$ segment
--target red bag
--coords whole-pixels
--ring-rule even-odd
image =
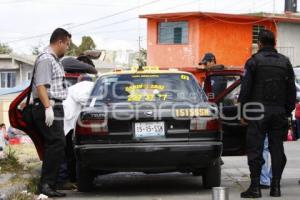
[[[291,129],[288,130],[287,141],[294,141],[294,137],[293,133]]]
[[[9,140],[9,144],[14,145],[20,144],[20,142],[21,142],[19,138],[13,138]]]

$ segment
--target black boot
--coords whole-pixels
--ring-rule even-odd
[[[274,180],[272,180],[270,192],[270,196],[275,197],[280,197],[281,195],[280,184],[280,180],[276,179]]]
[[[261,193],[260,184],[260,179],[258,178],[254,179],[251,179],[251,183],[249,188],[246,191],[241,193],[241,198],[258,198],[262,197]]]
[[[48,196],[49,197],[64,197],[67,195],[64,193],[59,192],[54,189],[53,190],[49,184],[41,184],[39,187],[39,192],[43,194]]]

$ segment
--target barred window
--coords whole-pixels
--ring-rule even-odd
[[[253,44],[257,44],[258,42],[258,37],[259,33],[261,30],[265,30],[265,26],[261,25],[253,25],[252,30],[252,42]]]
[[[160,22],[158,25],[158,42],[161,44],[187,44],[188,42],[188,22],[184,21],[179,21],[181,22]]]
[[[16,85],[16,72],[0,72],[0,78],[1,88],[8,88],[15,87]]]

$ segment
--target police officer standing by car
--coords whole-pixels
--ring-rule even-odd
[[[284,151],[283,141],[287,131],[288,122],[287,118],[294,109],[296,98],[295,78],[292,66],[288,58],[283,55],[279,54],[275,48],[275,36],[270,30],[264,30],[259,33],[258,42],[259,48],[258,52],[251,57],[246,63],[245,68],[245,74],[242,80],[241,89],[239,100],[244,110],[249,107],[249,102],[258,104],[263,108],[261,113],[247,113],[242,119],[242,123],[248,124],[247,135],[247,150],[248,162],[250,173],[251,182],[250,186],[245,192],[241,193],[241,198],[261,198],[260,179],[261,168],[264,162],[262,155],[266,133],[268,134],[269,143],[269,147],[271,155],[273,177],[271,183],[270,196],[277,197],[281,196],[280,185],[281,178],[286,162],[286,157]],[[259,108],[251,106],[250,109]]]
[[[64,156],[65,139],[63,126],[64,112],[62,102],[67,97],[67,87],[65,81],[65,75],[63,66],[60,62],[60,58],[62,58],[69,48],[71,40],[71,34],[61,28],[57,28],[52,34],[50,40],[50,44],[38,57],[35,63],[34,78],[32,91],[32,95],[34,100],[33,113],[34,124],[39,133],[42,134],[44,141],[44,156],[39,187],[39,192],[51,197],[62,197],[66,194],[56,191],[56,181],[60,164]]]

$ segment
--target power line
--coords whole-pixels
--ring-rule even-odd
[[[34,1],[36,0],[14,0],[16,1],[12,1],[0,2],[0,4],[11,4],[22,3],[27,2]]]
[[[113,14],[102,17],[92,20],[79,24],[73,26],[67,27],[70,29],[77,28],[77,27],[85,25],[108,18],[125,13],[136,9],[142,7],[155,3],[161,0],[155,0],[141,5],[140,6],[136,6]],[[11,41],[6,42],[6,44],[14,43],[16,42],[33,39],[43,37],[48,35],[52,33],[49,32],[47,33],[41,34],[33,36],[26,37]],[[112,23],[112,25],[132,20],[133,18],[125,20],[124,20],[120,22]],[[106,25],[104,27],[108,26],[110,25]]]
[[[45,34],[41,34],[33,36],[26,37],[19,39],[6,42],[5,43],[7,44],[14,43],[18,42],[32,39],[39,38],[46,36],[47,36],[52,33],[43,33]]]
[[[95,27],[93,30],[101,28],[103,28],[114,25],[129,21],[135,20],[136,19],[140,19],[137,17],[134,17],[130,18],[122,20],[107,24],[105,24],[101,26]],[[76,32],[75,33],[76,35]]]
[[[256,21],[246,22],[239,22],[227,20],[215,17],[209,14],[207,14],[203,12],[200,12],[204,15],[215,20],[223,23],[232,24],[242,25],[255,24],[260,22],[267,21],[271,19],[273,18],[271,17],[266,17],[262,19]],[[264,5],[264,6],[270,3],[271,2],[265,2],[260,6]]]
[[[71,29],[76,28],[80,26],[83,26],[89,24],[105,19],[118,15],[134,10],[157,2],[161,0],[155,0],[150,2],[149,2],[141,5],[130,8],[119,12],[113,13],[113,14],[101,17],[95,19],[82,23],[69,27]]]
[[[130,18],[122,20],[107,24],[95,27],[90,29],[90,30],[94,30],[107,27],[110,26],[118,24],[129,21],[136,19],[139,19],[139,17],[133,17],[131,18]],[[195,0],[181,4],[175,6],[169,7],[168,8],[157,11],[158,12],[166,11],[167,10],[172,9],[186,5],[197,2],[199,2],[199,0]],[[176,17],[171,18],[173,19],[185,17],[190,15],[185,15],[184,16]],[[79,32],[75,32],[76,35]],[[81,31],[80,33],[82,33]]]
[[[115,30],[107,31],[103,31],[91,32],[88,34],[101,34],[110,33],[125,32],[136,31],[140,30],[136,28],[137,29],[130,28],[132,29],[123,29]],[[80,33],[76,33],[72,35],[82,34],[84,32]]]
[[[139,17],[134,17],[126,19],[119,21],[118,21],[111,23],[100,26],[98,26],[90,29],[96,30],[94,29],[97,29],[107,27],[113,25],[118,24],[129,21],[136,19],[139,19]],[[192,1],[190,1],[185,3],[170,7],[157,11],[158,12],[166,11],[167,10],[172,9],[186,5],[196,2],[199,2],[199,0],[194,0]],[[200,1],[204,1],[202,0],[200,0]],[[77,34],[76,31],[75,34]]]
[[[49,4],[54,4],[56,6],[69,6],[67,7],[74,6],[79,6],[94,7],[123,7],[128,5],[119,5],[113,4],[115,5],[105,4],[100,4],[88,3],[84,3],[72,2],[72,4],[58,4],[56,0],[56,2],[52,0],[53,1],[47,2],[43,2],[44,5],[44,3]]]
[[[89,30],[94,30],[107,27],[118,24],[130,21],[136,19],[138,19],[138,17],[133,17],[131,18],[130,18],[118,21],[93,28],[92,28]],[[13,43],[21,41],[33,39],[38,38],[40,38],[48,35],[52,33],[43,33],[45,34],[41,34],[18,39],[11,41],[6,42],[6,44]],[[267,19],[255,21],[256,22],[243,23],[233,22],[226,20],[220,19],[206,14],[209,18],[210,17],[218,21],[224,22],[225,23],[242,24],[257,23],[262,21],[266,21]],[[172,9],[186,5],[196,2],[199,3],[199,0],[195,0],[188,2],[174,6],[157,11],[160,12],[165,11],[171,9]],[[185,17],[190,15],[185,15],[181,16],[172,18],[173,19]],[[82,32],[77,32],[71,34],[76,35],[84,32],[80,31]],[[146,5],[144,4],[139,6],[134,7],[135,9]],[[153,3],[157,1],[153,1],[148,3]],[[79,25],[75,25],[75,26],[71,27],[73,26],[69,27],[72,28]],[[128,11],[130,9],[127,9],[127,13]],[[118,32],[122,32],[120,31],[115,31]],[[87,33],[91,33],[93,32],[89,32]],[[97,32],[95,33],[99,33],[101,32]],[[205,13],[201,12],[204,14],[205,15]],[[264,4],[266,4],[265,1]],[[123,11],[121,12],[126,12],[124,11]],[[110,15],[108,16],[113,16],[111,15]],[[106,16],[104,17],[109,17],[107,16]],[[110,32],[115,32],[113,31],[112,31]]]

